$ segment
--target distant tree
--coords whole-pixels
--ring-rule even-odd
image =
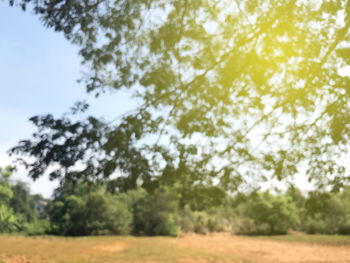
[[[179,228],[176,221],[179,209],[178,204],[178,200],[174,192],[172,192],[167,189],[161,188],[163,189],[157,189],[154,193],[150,194],[145,193],[136,195],[132,192],[128,192],[127,195],[131,197],[133,201],[128,203],[131,205],[130,209],[133,214],[133,233],[137,235],[164,235],[177,236],[179,233]]]
[[[246,202],[242,203],[243,209],[243,215],[251,219],[254,226],[251,231],[253,231],[244,234],[286,234],[288,230],[295,229],[295,226],[299,223],[299,219],[298,208],[289,196],[280,194],[278,195],[273,195],[267,192],[255,192],[248,196]]]
[[[326,192],[318,193],[320,192],[311,192],[308,197],[306,201],[306,214],[303,221],[304,232],[305,231],[311,234],[350,234],[350,209],[349,188],[346,188],[342,193]]]
[[[58,167],[50,174],[50,178],[83,178],[87,180],[102,179],[120,173],[114,185],[117,189],[127,190],[141,185],[149,190],[163,185],[172,186],[177,184],[191,190],[198,189],[205,192],[213,190],[234,191],[242,183],[257,182],[274,178],[279,180],[297,174],[300,163],[307,163],[309,179],[322,188],[330,184],[339,190],[347,181],[347,170],[337,159],[347,151],[349,144],[350,96],[350,77],[339,75],[339,70],[349,65],[350,19],[350,0],[322,0],[318,1],[276,0],[213,1],[201,0],[168,1],[130,0],[68,1],[62,0],[9,0],[9,4],[32,8],[46,26],[64,34],[68,40],[79,46],[82,63],[89,69],[84,77],[87,91],[97,95],[109,91],[129,91],[139,103],[137,108],[111,121],[89,117],[80,121],[70,117],[55,118],[51,115],[32,117],[31,121],[38,129],[31,139],[21,141],[11,152],[30,156],[32,161],[25,161],[31,177],[35,179],[44,174],[50,166]],[[72,112],[85,111],[88,105],[80,104]]]
[[[9,180],[10,175],[11,177],[12,171],[10,167],[4,168],[0,168],[0,233],[3,232],[10,232],[16,229],[16,218],[14,214],[13,210],[10,205],[10,201],[13,196],[13,194]]]
[[[84,235],[96,235],[127,234],[131,231],[132,219],[132,215],[129,211],[127,206],[121,202],[114,196],[104,192],[103,188],[94,187],[93,189],[83,183],[77,184],[71,184],[71,182],[67,182],[55,191],[55,197],[50,206],[49,210],[49,214],[52,225],[52,232],[56,234],[77,236]],[[76,185],[76,188],[71,186]]]
[[[299,209],[300,209],[304,208],[306,200],[305,194],[302,193],[300,189],[294,186],[290,186],[287,190],[286,195],[290,197],[294,202]]]
[[[39,215],[38,211],[36,210],[34,201],[32,196],[28,187],[25,183],[21,182],[17,182],[11,186],[12,192],[13,192],[13,196],[10,201],[10,205],[12,208],[15,214],[22,217],[24,221],[31,222],[37,219]]]
[[[115,196],[111,196],[111,195],[99,192],[101,193],[93,193],[88,196],[86,200],[84,215],[88,234],[97,235],[117,234],[122,235],[128,234],[131,232],[132,222],[133,218],[126,205],[117,200]]]

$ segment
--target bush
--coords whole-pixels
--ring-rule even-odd
[[[200,211],[194,211],[192,214],[192,219],[191,217],[193,224],[193,232],[197,233],[198,234],[206,234],[209,232],[208,225],[209,217],[207,214],[207,213]]]
[[[182,232],[193,232],[199,234],[207,234],[210,232],[217,232],[230,231],[232,227],[230,221],[222,215],[214,213],[218,211],[192,211],[186,206],[181,212],[179,217],[178,224]]]
[[[131,230],[132,218],[132,214],[128,210],[127,206],[112,196],[104,193],[91,193],[87,198],[84,210],[85,217],[86,231],[88,235],[105,235],[114,234],[118,235],[125,234],[129,234]]]
[[[73,195],[64,198],[64,202],[60,201],[54,202],[50,212],[50,216],[53,223],[52,232],[58,234],[71,235],[75,236],[80,235],[99,235],[122,234],[127,234],[131,232],[132,219],[132,215],[128,210],[127,206],[119,201],[115,196],[101,192],[93,192],[81,197]]]
[[[180,231],[186,233],[189,232],[194,232],[194,226],[193,213],[189,206],[185,206],[179,213],[177,224],[180,228],[182,230]]]
[[[47,220],[38,220],[33,222],[24,224],[24,226],[23,230],[26,234],[31,236],[36,235],[43,235],[50,232],[50,222]]]
[[[216,208],[210,209],[210,210],[206,212],[210,215],[209,224],[208,226],[210,231],[215,232],[232,232],[233,228],[234,218],[236,217],[237,213],[233,208],[234,207],[233,200],[234,199],[229,199],[221,206]],[[213,227],[210,225],[213,224]]]
[[[149,194],[137,195],[140,197],[129,204],[131,204],[130,208],[133,213],[134,222],[133,227],[133,233],[137,235],[167,235],[174,236],[179,234],[179,228],[177,224],[178,204],[175,195],[166,189],[159,189],[151,195]]]
[[[233,225],[233,232],[236,234],[249,234],[258,232],[255,225],[254,220],[250,218],[241,216],[243,217],[239,217],[235,218]]]
[[[207,234],[209,231],[208,223],[209,221],[209,217],[207,213],[203,211],[192,211],[187,205],[179,215],[179,218],[177,223],[179,226],[182,232],[193,232],[199,234]]]
[[[350,208],[348,195],[347,190],[342,193],[311,193],[306,203],[306,208],[307,212],[302,226],[304,231],[310,234],[350,234]]]
[[[338,234],[343,235],[350,235],[350,223],[346,222],[348,223],[345,223],[340,226],[339,226],[338,230]]]
[[[207,224],[209,233],[210,232],[223,232],[224,230],[224,226],[223,219],[220,218],[216,216],[209,216],[208,222]]]
[[[330,229],[326,221],[323,219],[319,217],[313,218],[310,217],[306,219],[304,226],[305,231],[309,234],[332,234],[333,231]]]
[[[154,230],[155,235],[170,236],[178,236],[180,232],[180,230],[178,226],[177,226],[175,222],[174,215],[170,214],[169,214],[167,215],[166,215],[165,219],[156,226]]]
[[[289,196],[281,195],[275,196],[267,192],[263,193],[254,193],[249,196],[246,201],[241,204],[241,215],[243,218],[241,222],[236,223],[237,233],[242,234],[261,234],[265,235],[286,234],[288,230],[296,226],[299,221],[298,212],[297,208]]]

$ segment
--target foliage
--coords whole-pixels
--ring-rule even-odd
[[[306,201],[306,218],[305,223],[303,226],[305,232],[312,234],[350,234],[350,215],[349,188],[347,188],[341,193],[311,193],[309,197]]]
[[[11,188],[13,192],[13,196],[10,201],[10,205],[13,210],[16,217],[16,230],[29,235],[37,235],[44,234],[49,232],[50,226],[46,209],[48,202],[48,200],[42,197],[40,194],[32,195],[28,186],[24,183],[20,181],[11,183]]]
[[[131,229],[132,215],[124,204],[118,201],[115,197],[106,195],[105,193],[93,193],[87,197],[85,207],[85,216],[87,231],[88,234],[96,235],[107,234],[128,234]]]
[[[232,230],[233,220],[235,220],[232,208],[226,205],[221,206],[201,211],[190,210],[192,209],[189,206],[185,206],[183,209],[179,211],[178,224],[182,232],[187,233],[207,234],[211,232],[231,232]]]
[[[16,218],[14,213],[13,210],[10,205],[10,201],[13,196],[13,194],[9,180],[9,176],[10,177],[12,172],[10,167],[8,167],[4,169],[0,168],[0,232],[9,232],[13,231],[16,227]]]
[[[134,218],[133,233],[139,235],[166,235],[177,236],[179,233],[179,229],[176,223],[176,221],[178,210],[178,203],[174,194],[167,189],[159,189],[151,194],[144,193],[143,195],[138,195],[143,198],[139,198],[132,203],[130,208],[133,213]]]
[[[52,232],[56,234],[77,236],[78,235],[100,235],[123,234],[127,234],[130,232],[130,228],[132,221],[132,215],[129,211],[126,205],[119,201],[116,197],[104,192],[103,189],[91,191],[82,183],[75,190],[72,186],[71,182],[67,182],[56,191],[56,195],[51,205],[49,212],[50,219],[52,223]],[[68,189],[73,190],[71,193]]]
[[[50,233],[51,229],[51,224],[49,220],[47,219],[39,219],[41,220],[36,220],[32,222],[25,222],[20,224],[21,232],[27,235],[33,236],[42,235],[49,233]]]
[[[137,235],[164,235],[177,236],[179,233],[179,229],[176,223],[177,209],[177,203],[173,198],[170,193],[165,190],[159,190],[152,195],[141,189],[130,191],[126,193],[121,193],[111,194],[106,192],[103,186],[90,188],[82,182],[79,182],[76,187],[72,187],[72,182],[66,181],[56,192],[49,214],[53,227],[53,233],[63,235],[96,235],[119,234],[129,234],[130,232]]]
[[[91,184],[83,181],[63,180],[55,192],[52,200],[45,200],[39,195],[32,195],[25,183],[10,181],[11,168],[1,169],[0,186],[0,232],[21,232],[29,235],[52,234],[72,236],[89,235],[121,235],[125,234],[178,236],[182,233],[190,233],[207,234],[213,232],[232,232],[240,234],[258,235],[265,235],[286,234],[289,230],[302,231],[313,234],[350,234],[350,186],[339,192],[323,192],[315,191],[304,194],[297,188],[291,187],[285,192],[272,193],[257,190],[252,192],[235,194],[231,196],[227,195],[225,201],[218,206],[207,206],[202,203],[199,207],[197,202],[190,203],[184,206],[178,188],[162,187],[152,192],[148,192],[141,188],[124,192],[111,193],[106,189],[111,186],[108,181]],[[39,205],[48,207],[43,210]]]
[[[35,205],[34,200],[30,193],[28,186],[22,182],[17,182],[11,186],[11,189],[13,193],[13,196],[10,201],[10,204],[16,214],[21,216],[25,221],[34,221],[38,216],[37,212],[34,208]]]
[[[307,195],[303,194],[296,188],[290,189],[284,193],[274,193],[258,191],[232,196],[221,206],[200,210],[194,210],[188,205],[181,207],[179,199],[172,189],[166,188],[159,189],[152,193],[148,193],[143,189],[132,190],[124,193],[107,194],[101,186],[91,188],[91,192],[84,190],[84,184],[80,183],[75,187],[61,187],[64,198],[56,193],[56,199],[52,202],[53,206],[50,210],[50,219],[54,226],[54,233],[66,235],[91,235],[112,233],[119,234],[132,233],[136,235],[163,235],[176,236],[182,233],[190,233],[207,234],[213,232],[233,232],[238,234],[259,235],[266,235],[287,234],[289,230],[301,231],[313,234],[349,234],[350,224],[350,187],[339,193],[327,192],[311,192]],[[112,228],[112,224],[127,231],[120,230],[112,232],[104,231]],[[74,193],[67,192],[67,188],[73,189]]]
[[[223,192],[236,190],[244,182],[274,179],[280,180],[296,174],[298,165],[305,162],[308,166],[308,177],[321,189],[330,184],[336,189],[342,188],[347,179],[345,167],[335,160],[347,151],[349,138],[349,77],[338,74],[338,70],[348,65],[350,12],[350,0],[288,1],[271,0],[217,1],[187,0],[183,1],[140,0],[120,1],[9,0],[10,4],[33,9],[46,26],[64,34],[69,41],[79,46],[82,62],[88,69],[84,79],[87,91],[97,95],[108,90],[130,91],[140,106],[112,122],[100,120],[92,116],[80,121],[69,117],[56,118],[50,115],[32,117],[31,121],[38,128],[31,139],[21,141],[11,152],[34,157],[34,162],[26,162],[31,177],[38,178],[53,165],[58,168],[50,174],[50,178],[105,178],[120,172],[114,184],[115,188],[125,190],[135,188],[139,185],[151,190],[160,186],[177,186],[182,194],[192,193],[221,197]],[[87,110],[87,105],[80,103],[72,112]]]
[[[295,227],[299,221],[297,208],[289,196],[283,195],[273,195],[267,192],[254,192],[248,196],[246,201],[243,205],[243,216],[244,216],[241,228],[237,232],[244,234],[286,234],[289,229],[295,228]]]
[[[49,224],[45,209],[44,209],[47,202],[41,195],[31,195],[28,186],[24,183],[20,181],[15,182],[11,181],[12,169],[11,167],[3,168],[0,167],[0,232],[20,232],[32,235],[44,234],[49,230]],[[38,206],[42,207],[39,210]]]

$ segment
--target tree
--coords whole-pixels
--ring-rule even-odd
[[[243,183],[275,179],[282,180],[297,173],[299,164],[306,163],[310,180],[320,188],[330,184],[340,189],[347,181],[347,169],[336,160],[347,151],[350,131],[349,112],[350,77],[340,75],[338,71],[349,63],[350,0],[288,1],[271,0],[219,1],[197,0],[171,1],[127,0],[72,1],[56,0],[10,0],[10,4],[19,5],[24,9],[30,7],[43,21],[44,25],[64,34],[69,41],[79,46],[82,63],[89,69],[84,79],[88,91],[98,96],[101,92],[129,90],[141,106],[112,121],[104,121],[91,116],[83,120],[67,117],[55,118],[51,115],[37,116],[30,119],[38,129],[31,139],[21,141],[11,152],[34,157],[35,162],[25,161],[32,179],[41,176],[52,165],[58,168],[50,174],[50,178],[84,178],[88,180],[104,180],[117,172],[120,176],[111,183],[115,189],[126,190],[140,185],[151,190],[162,185],[179,185],[191,189],[199,188],[208,190],[233,191]],[[86,110],[87,105],[80,102],[71,113]]]
[[[10,205],[14,211],[16,215],[21,217],[24,221],[28,222],[32,222],[39,218],[39,214],[37,210],[36,212],[33,196],[30,195],[30,191],[28,187],[25,183],[21,182],[17,182],[11,186],[11,189],[13,193],[13,196],[10,201]]]
[[[13,210],[10,206],[10,201],[13,196],[13,194],[9,181],[9,177],[11,176],[12,172],[11,168],[9,167],[8,167],[4,169],[0,168],[0,232],[8,232],[12,231],[17,228],[16,227],[16,218],[13,212]]]
[[[245,225],[240,231],[244,234],[286,234],[291,229],[295,229],[295,227],[299,222],[299,212],[297,206],[290,197],[291,196],[281,194],[277,195],[270,194],[269,192],[254,192],[246,197],[246,201],[241,204],[243,211],[242,215],[248,218],[251,220],[249,229]]]
[[[304,217],[302,226],[306,232],[313,234],[350,234],[350,212],[349,191],[349,186],[339,193],[329,192],[311,192],[308,197],[306,201],[306,213]]]
[[[177,236],[179,233],[179,227],[177,226],[175,221],[178,216],[178,201],[175,195],[168,189],[157,189],[152,195],[141,192],[128,192],[126,196],[134,200],[131,200],[130,207],[134,217],[134,234],[141,235],[164,235]]]
[[[52,225],[52,230],[53,234],[78,236],[85,235],[100,235],[123,234],[127,234],[131,231],[132,215],[128,210],[127,206],[120,201],[113,195],[105,193],[103,188],[96,186],[90,187],[82,181],[78,184],[74,184],[69,181],[64,181],[61,185],[55,192],[54,199],[49,210],[49,214]]]

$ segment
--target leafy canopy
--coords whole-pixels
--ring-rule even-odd
[[[31,139],[20,142],[11,152],[35,157],[33,162],[26,161],[30,176],[35,179],[43,174],[51,164],[58,168],[50,174],[51,178],[67,178],[104,179],[118,173],[117,179],[110,181],[113,189],[135,188],[139,183],[150,190],[163,184],[177,187],[185,193],[193,189],[221,196],[223,191],[233,191],[243,183],[254,183],[275,178],[280,180],[296,174],[300,165],[307,163],[309,179],[321,187],[331,183],[338,189],[348,180],[347,170],[336,160],[348,150],[350,111],[349,112],[350,79],[338,72],[350,63],[350,0],[285,0],[185,0],[181,1],[147,0],[69,0],[10,0],[11,4],[33,9],[46,26],[64,34],[69,41],[79,46],[83,65],[89,69],[84,78],[87,90],[97,96],[103,92],[129,90],[140,106],[113,121],[106,121],[90,116],[83,120],[70,117],[55,118],[51,115],[33,117],[31,121],[39,128]],[[72,113],[86,110],[87,105],[79,103]]]

